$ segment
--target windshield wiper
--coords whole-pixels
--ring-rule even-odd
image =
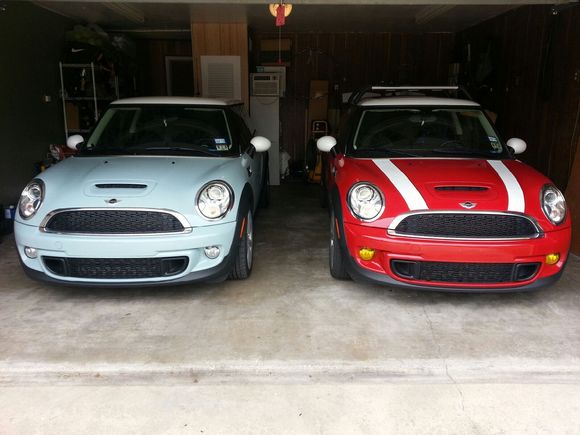
[[[396,156],[407,157],[420,157],[416,154],[410,153],[398,150],[382,148],[362,148],[355,150],[358,152],[363,153],[367,151],[374,152],[387,153],[392,154]]]
[[[131,150],[134,152],[139,151],[147,152],[150,151],[169,151],[178,152],[197,153],[201,153],[207,155],[214,156],[218,155],[216,153],[206,149],[202,147],[163,147],[160,146],[156,147],[149,147]]]
[[[113,154],[111,155],[127,154],[127,148],[123,147],[97,146],[88,147],[86,144],[83,144],[81,148],[79,149],[80,155],[88,154],[93,155],[106,155]]]
[[[458,148],[451,148],[447,149],[443,148],[438,148],[431,150],[433,153],[442,154],[464,155],[471,156],[476,156],[480,157],[489,158],[496,157],[502,153],[495,154],[488,152],[479,151],[473,150],[466,148],[462,148],[456,147]]]

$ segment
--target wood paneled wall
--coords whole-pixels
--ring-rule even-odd
[[[190,39],[181,40],[153,39],[136,40],[138,69],[136,77],[138,94],[146,96],[163,96],[167,95],[166,83],[165,56],[191,56],[192,50]]]
[[[194,65],[195,87],[197,96],[201,94],[201,71],[200,56],[205,55],[235,55],[240,56],[242,81],[241,86],[242,94],[242,98],[247,108],[249,103],[248,80],[249,75],[248,60],[248,32],[247,25],[242,23],[191,23],[192,50]]]
[[[293,167],[298,168],[302,165],[305,152],[305,111],[308,105],[310,80],[328,80],[330,85],[329,105],[339,104],[341,93],[348,92],[367,85],[382,82],[393,84],[439,85],[447,83],[449,63],[453,60],[454,35],[448,33],[430,34],[360,33],[283,33],[282,38],[291,40],[292,44],[290,65],[287,69],[287,96],[281,100],[281,117],[282,129],[281,146],[293,157]],[[253,51],[250,55],[252,65],[259,65],[260,40],[279,38],[277,33],[256,33],[252,38]]]
[[[476,89],[482,84],[488,84],[494,89],[489,102],[498,114],[497,126],[504,138],[520,137],[528,143],[528,148],[521,158],[551,178],[562,189],[566,189],[570,175],[580,128],[578,121],[580,94],[580,7],[565,10],[555,17],[550,11],[550,7],[545,5],[524,6],[485,22],[457,35],[457,49],[465,54],[468,43],[471,49],[471,70],[466,79],[471,82],[471,87]],[[488,49],[492,50],[487,58],[494,70],[483,83],[477,77]]]

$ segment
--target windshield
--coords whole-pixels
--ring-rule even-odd
[[[113,106],[108,109],[81,150],[84,155],[107,154],[156,155],[183,155],[228,156],[239,154],[239,150],[233,144],[223,108],[191,107],[180,105],[142,105],[140,106]]]
[[[348,153],[356,157],[477,157],[493,159],[505,158],[509,156],[491,125],[481,110],[469,108],[371,108],[363,111],[349,147]]]

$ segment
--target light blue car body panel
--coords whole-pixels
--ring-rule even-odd
[[[262,160],[257,152],[253,159],[245,154],[239,157],[146,156],[118,156],[72,157],[50,168],[38,176],[45,183],[45,197],[40,209],[31,219],[25,220],[17,214],[15,221],[15,235],[18,252],[24,265],[29,268],[61,281],[95,283],[101,281],[109,283],[160,283],[177,280],[193,273],[212,268],[220,264],[229,253],[236,227],[238,210],[245,185],[252,185],[254,210],[258,202],[263,168],[258,167]],[[84,208],[127,209],[145,209],[168,210],[182,216],[187,223],[184,233],[151,235],[81,235],[50,233],[41,231],[41,224],[48,214],[56,210]],[[118,279],[96,280],[53,275],[39,259],[43,256],[97,258],[127,258],[188,256],[189,265],[181,274],[168,277],[137,279]],[[223,180],[231,186],[234,196],[233,206],[222,219],[211,221],[203,218],[196,209],[196,197],[201,187],[212,180]],[[126,183],[147,184],[147,189],[99,189],[94,186],[100,183]],[[222,249],[218,258],[209,260],[202,251],[205,246],[218,246]],[[23,253],[26,246],[38,249],[38,258],[30,259]],[[114,198],[118,201],[112,204],[108,201]]]

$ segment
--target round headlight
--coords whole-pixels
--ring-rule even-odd
[[[351,188],[348,195],[348,201],[349,207],[352,213],[357,219],[368,222],[375,220],[379,217],[384,209],[385,204],[383,196],[379,189],[372,185],[367,183],[358,183]]]
[[[29,219],[34,216],[42,204],[44,197],[44,182],[39,179],[34,179],[26,186],[21,195],[18,206],[20,216],[24,219]]]
[[[197,209],[203,217],[210,220],[214,220],[222,218],[230,209],[233,204],[233,193],[230,186],[223,182],[217,181],[213,181],[202,187],[198,193],[197,198]]]
[[[547,185],[542,189],[541,198],[541,203],[542,209],[547,218],[554,224],[558,225],[564,221],[566,214],[566,203],[563,195],[555,186]]]

